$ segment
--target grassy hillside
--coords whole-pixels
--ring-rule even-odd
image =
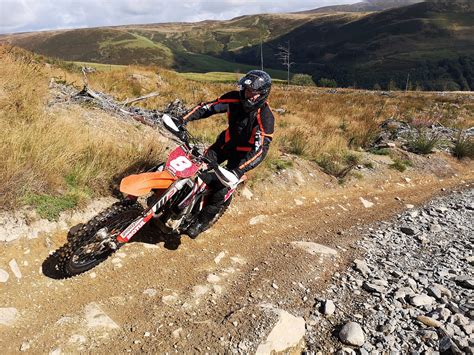
[[[198,23],[155,24],[21,34],[0,37],[0,41],[8,41],[38,53],[71,61],[95,62],[122,65],[155,65],[183,72],[244,72],[260,66],[260,53],[262,44],[265,66],[275,78],[286,79],[285,68],[277,58],[280,46],[290,42],[293,66],[291,72],[311,74],[315,82],[320,82],[322,78],[334,79],[339,86],[353,86],[367,88],[404,89],[409,78],[409,88],[433,90],[472,90],[474,86],[474,6],[467,0],[446,1],[442,0],[431,1],[374,13],[315,13],[243,16],[227,21],[206,21]],[[374,0],[363,4],[370,6],[380,6],[380,1]],[[390,6],[413,1],[392,1]]]
[[[64,105],[62,99],[55,103],[58,92],[47,87],[53,77],[60,82],[75,83],[80,91],[82,81],[79,72],[67,70],[68,66],[61,63],[50,65],[38,56],[13,48],[0,46],[0,163],[0,205],[4,208],[28,204],[44,209],[52,219],[61,208],[69,208],[98,195],[108,195],[119,177],[164,159],[163,147],[157,132],[133,121],[118,119],[90,106]],[[276,113],[276,131],[271,151],[264,164],[250,174],[255,182],[291,165],[293,155],[318,163],[326,171],[334,174],[358,157],[358,148],[368,146],[377,132],[379,123],[389,117],[407,121],[440,122],[447,126],[469,127],[473,125],[473,104],[467,95],[444,96],[412,93],[387,96],[357,90],[343,90],[335,94],[318,88],[275,85],[269,100],[273,108],[284,109]],[[90,86],[96,90],[108,93],[120,101],[157,90],[161,95],[140,103],[145,108],[162,108],[179,97],[189,109],[199,102],[210,100],[233,88],[233,84],[188,80],[174,72],[154,67],[123,66],[108,70],[101,70],[88,75]],[[209,119],[191,123],[189,127],[196,135],[210,144],[226,125],[226,115],[219,115]]]
[[[317,13],[340,12],[368,12],[381,11],[389,9],[401,7],[405,6],[410,5],[424,1],[425,0],[366,0],[362,2],[358,2],[354,4],[342,5],[327,6],[301,12],[299,13]]]
[[[372,88],[376,85],[386,89],[390,87],[405,88],[408,75],[410,76],[410,88],[420,88],[432,90],[474,90],[474,10],[455,3],[428,2],[367,15],[355,21],[351,21],[343,18],[336,21],[312,21],[267,44],[273,51],[281,44],[290,41],[292,47],[294,66],[293,70],[312,74],[316,82],[323,77],[335,79],[339,85]],[[255,64],[254,53],[260,49],[256,47],[242,50],[234,56],[234,60]],[[277,59],[269,55],[266,63],[271,66],[279,65]]]
[[[35,33],[4,36],[0,36],[0,41],[7,41],[37,53],[70,61],[93,62],[123,65],[131,64],[142,65],[154,65],[186,72],[206,72],[210,71],[243,72],[254,69],[256,65],[251,65],[233,62],[225,53],[232,52],[279,36],[319,15],[290,15],[265,15],[245,16],[227,21],[210,21],[193,24],[165,24],[126,26]],[[283,79],[287,76],[283,70],[273,69],[271,73],[274,77]]]

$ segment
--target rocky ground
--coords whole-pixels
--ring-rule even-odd
[[[290,157],[293,168],[275,172],[267,181],[254,187],[250,183],[241,191],[229,210],[215,226],[195,240],[184,237],[168,244],[151,230],[136,237],[112,257],[89,272],[67,280],[52,278],[50,255],[66,241],[67,232],[74,224],[86,221],[111,202],[111,198],[96,201],[83,211],[64,212],[56,223],[43,220],[30,208],[0,214],[0,350],[8,354],[20,351],[35,353],[197,353],[268,353],[290,349],[328,352],[341,350],[338,328],[351,320],[360,324],[346,327],[343,333],[350,340],[352,327],[363,340],[359,349],[390,349],[395,331],[404,331],[405,343],[418,349],[427,336],[427,346],[436,348],[435,332],[427,330],[425,337],[410,328],[412,323],[420,327],[412,317],[428,314],[424,322],[441,322],[447,316],[448,325],[439,327],[459,349],[471,345],[466,333],[473,328],[465,320],[470,315],[466,295],[469,280],[449,280],[450,274],[430,274],[420,262],[435,258],[429,253],[438,252],[435,261],[449,272],[465,265],[464,275],[471,277],[459,241],[445,247],[450,256],[444,259],[433,234],[445,243],[454,238],[450,231],[465,222],[450,223],[451,218],[469,217],[468,199],[455,213],[450,202],[444,202],[446,210],[407,215],[405,233],[396,228],[391,235],[375,232],[374,223],[389,220],[406,209],[411,213],[438,194],[467,185],[474,180],[472,165],[443,153],[420,157],[397,148],[391,148],[396,154],[405,154],[414,164],[404,173],[389,168],[394,162],[390,157],[361,153],[368,164],[357,166],[358,176],[341,185],[337,180],[321,172],[315,164]],[[402,236],[424,250],[423,258],[404,246]],[[341,275],[356,260],[368,277],[351,270],[344,280]],[[439,317],[430,313],[442,299],[447,302]],[[383,271],[389,266],[400,269],[401,276]],[[379,333],[383,326],[390,320],[391,333]],[[356,244],[370,228],[374,228],[361,245]],[[432,303],[421,308],[411,305],[428,300]],[[384,252],[384,264],[378,265],[377,257]],[[170,113],[180,108],[177,103],[167,108]],[[384,231],[388,234],[390,224],[382,224]],[[405,277],[409,265],[416,269]],[[462,232],[468,246],[467,236],[472,230]],[[391,247],[385,250],[376,240]],[[393,302],[391,294],[401,291]],[[325,306],[325,316],[319,306]]]
[[[308,322],[306,335],[308,349],[312,351],[339,351],[343,353],[354,353],[355,348],[361,355],[373,351],[430,352],[473,353],[474,347],[474,252],[474,189],[462,191],[455,191],[450,195],[435,200],[420,208],[409,209],[392,221],[379,224],[378,228],[368,231],[365,237],[356,244],[364,253],[361,258],[355,260],[353,267],[341,273],[335,273],[327,290],[319,295],[313,312]]]

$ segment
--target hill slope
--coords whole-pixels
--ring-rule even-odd
[[[299,12],[300,13],[317,13],[340,12],[368,12],[381,11],[394,8],[410,5],[424,1],[425,0],[365,0],[367,1],[359,2],[354,4],[342,5],[326,6],[310,10]]]
[[[421,88],[429,90],[474,90],[474,4],[466,0],[449,1],[435,0],[373,13],[341,12],[318,13],[280,14],[243,16],[227,21],[206,21],[198,23],[181,23],[138,25],[9,35],[0,36],[0,41],[7,41],[41,54],[68,60],[120,64],[153,64],[186,72],[235,71],[243,72],[260,66],[260,54],[262,42],[265,66],[273,77],[286,78],[284,68],[276,56],[281,45],[290,42],[292,50],[293,73],[300,72],[311,74],[316,82],[323,78],[335,79],[340,86],[353,86],[368,88],[379,87],[384,88],[405,87],[408,79],[410,88]],[[366,6],[391,6],[413,0],[381,2],[375,0],[362,3]]]
[[[293,71],[311,73],[315,79],[323,77],[334,78],[340,84],[346,86],[354,84],[371,89],[377,83],[386,88],[391,80],[400,87],[404,87],[409,73],[412,82],[431,90],[469,90],[474,88],[474,11],[455,3],[427,2],[367,15],[354,21],[342,18],[328,22],[311,21],[281,37],[266,44],[274,50],[283,43],[290,41],[295,64]],[[254,62],[255,52],[260,48],[256,47],[242,50],[236,55],[234,60],[249,63]],[[279,65],[277,58],[268,55],[267,64],[273,66]]]
[[[274,39],[322,15],[308,15],[283,14],[279,15],[263,15],[243,16],[227,21],[206,21],[198,23],[181,23],[138,25],[29,33],[0,36],[0,42],[8,42],[43,55],[73,61],[97,62],[112,64],[152,64],[184,71],[246,71],[254,67],[228,62],[221,58],[223,53],[232,52],[243,48]],[[272,71],[273,76],[285,78],[285,72]]]

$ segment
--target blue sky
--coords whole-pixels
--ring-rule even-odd
[[[242,15],[260,13],[291,12],[312,9],[328,5],[354,3],[363,0],[218,0],[184,0],[178,1],[158,0],[19,0],[0,0],[0,33],[5,33],[31,31],[129,24],[169,22],[193,22],[211,19],[222,20]]]

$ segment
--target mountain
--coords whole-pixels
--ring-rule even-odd
[[[251,68],[260,67],[260,54],[262,49],[266,69],[276,78],[285,78],[285,68],[277,58],[279,47],[290,42],[291,48],[292,73],[308,73],[318,82],[323,78],[334,80],[341,86],[355,86],[365,88],[397,86],[405,89],[408,78],[409,86],[432,90],[474,90],[474,0],[432,0],[407,6],[372,13],[348,12],[315,12],[294,14],[270,14],[243,16],[226,21],[205,21],[197,23],[177,23],[122,26],[16,34],[0,36],[0,41],[11,43],[44,55],[72,61],[80,61],[116,64],[151,64],[182,71],[205,72],[210,71],[245,72]],[[380,1],[365,2],[374,5]]]
[[[7,42],[43,55],[71,61],[83,61],[113,64],[152,64],[175,69],[181,71],[243,71],[250,70],[250,66],[223,60],[224,53],[236,51],[240,49],[275,39],[304,24],[323,15],[317,14],[273,14],[271,15],[261,15],[243,16],[226,21],[205,21],[197,23],[178,23],[135,25],[69,30],[38,32],[7,35],[0,36],[0,42]],[[285,78],[286,73],[273,71],[275,75]]]
[[[317,8],[316,9],[303,11],[297,13],[320,13],[343,12],[370,12],[381,11],[389,9],[411,5],[417,3],[425,1],[423,0],[365,0],[367,1],[360,2],[353,4],[328,6]]]
[[[473,1],[430,1],[370,14],[351,21],[342,19],[329,21],[325,23],[313,20],[266,44],[268,66],[275,67],[280,63],[277,58],[268,54],[278,51],[278,47],[290,42],[294,65],[291,71],[309,73],[317,80],[322,77],[334,79],[342,86],[355,86],[367,88],[378,86],[385,88],[390,85],[405,88],[408,76],[413,87],[417,85],[427,90],[474,90],[474,16]],[[248,63],[257,63],[254,58],[259,47],[241,49],[232,60]]]

